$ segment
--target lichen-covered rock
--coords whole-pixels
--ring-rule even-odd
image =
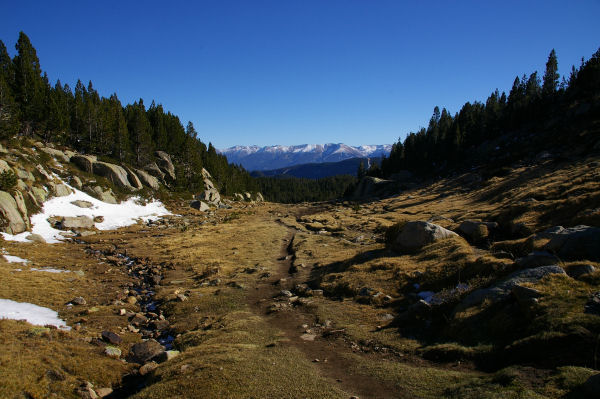
[[[127,176],[129,183],[134,189],[138,190],[143,188],[143,185],[140,179],[137,175],[131,168],[124,166],[123,167],[127,174]]]
[[[210,209],[208,205],[205,203],[199,200],[193,200],[195,201],[191,201],[190,206],[193,208],[203,212],[207,211]]]
[[[143,185],[147,186],[155,190],[157,190],[160,188],[160,184],[158,179],[154,176],[150,175],[150,174],[143,170],[135,169],[136,173]]]
[[[160,343],[153,339],[151,339],[133,345],[131,349],[131,357],[133,361],[139,363],[143,364],[151,360],[159,355],[164,351],[164,347]]]
[[[158,158],[156,163],[161,170],[170,181],[174,181],[176,179],[175,170],[174,166],[171,160],[170,155],[163,151],[156,151],[156,155]]]
[[[93,172],[98,175],[105,177],[111,181],[114,184],[120,187],[125,188],[130,190],[134,190],[134,189],[129,182],[128,177],[126,170],[122,167],[118,165],[104,162],[95,162],[93,165]]]
[[[74,163],[77,166],[82,170],[88,173],[94,173],[93,168],[94,164],[98,159],[94,156],[88,155],[84,155],[76,154],[70,158],[70,162]]]
[[[8,192],[0,191],[0,217],[4,222],[4,231],[10,234],[17,234],[27,230],[27,224],[24,219],[22,214],[19,211],[16,201]]]
[[[65,162],[69,162],[70,158],[63,152],[59,150],[53,148],[45,147],[41,147],[40,150],[60,160]]]
[[[458,236],[457,234],[438,225],[423,221],[414,221],[412,222],[407,222],[398,235],[394,238],[392,238],[391,247],[396,251],[409,253],[414,252],[431,243],[439,240]]]
[[[162,182],[164,182],[165,177],[165,173],[161,171],[161,170],[156,163],[150,163],[144,167],[144,170],[148,172],[151,175],[157,178]]]

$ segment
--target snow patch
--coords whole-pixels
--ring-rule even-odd
[[[110,204],[99,200],[78,189],[69,186],[65,181],[61,182],[73,190],[72,194],[60,197],[54,197],[45,202],[40,213],[30,217],[32,230],[15,235],[1,233],[6,241],[31,242],[25,238],[31,234],[38,234],[44,238],[47,243],[57,243],[65,239],[65,232],[52,227],[47,219],[52,216],[88,216],[92,218],[96,216],[104,216],[104,222],[95,223],[95,227],[100,230],[110,230],[135,224],[140,219],[144,221],[156,220],[163,216],[171,214],[160,201],[155,200],[144,205],[138,197],[133,197],[119,204]],[[92,202],[92,208],[81,208],[71,203],[78,200]]]
[[[7,299],[0,299],[0,319],[26,320],[28,322],[35,325],[52,325],[65,330],[70,330],[66,323],[58,317],[58,313],[54,310],[29,303],[12,301]]]
[[[4,254],[3,256],[6,260],[7,262],[12,263],[28,263],[29,261],[25,259],[21,258],[17,256],[7,255],[9,254]]]

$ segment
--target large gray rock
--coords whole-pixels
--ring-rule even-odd
[[[530,253],[526,256],[521,258],[516,259],[515,264],[521,268],[530,268],[549,265],[554,265],[560,263],[560,259],[554,255],[546,251],[535,251]]]
[[[533,283],[537,282],[544,277],[551,274],[561,274],[566,275],[565,271],[560,267],[556,265],[547,265],[518,271],[510,275],[505,279],[499,283],[491,287],[479,289],[472,292],[460,303],[458,309],[464,309],[481,304],[485,299],[491,304],[496,303],[508,298],[516,285],[521,285],[525,283]]]
[[[69,187],[62,183],[50,182],[49,181],[48,185],[51,189],[54,196],[59,197],[70,195],[72,191]]]
[[[203,212],[207,211],[210,209],[208,205],[202,201],[198,200],[193,200],[192,202],[191,200],[190,206],[193,208]]]
[[[258,192],[255,197],[255,201],[258,202],[264,202],[264,198],[262,194],[259,192]]]
[[[217,205],[221,202],[221,198],[219,192],[214,188],[209,188],[211,189],[206,189],[201,193],[196,196],[196,200],[204,201],[212,204]]]
[[[60,216],[49,217],[48,221],[55,227],[62,230],[77,229],[90,229],[94,227],[94,223],[93,219],[87,216],[75,216],[77,217],[68,216],[64,217]]]
[[[123,168],[125,169],[129,183],[134,189],[138,190],[143,188],[143,185],[141,181],[135,172],[131,169],[125,166]]]
[[[465,220],[458,226],[457,231],[467,238],[469,240],[473,242],[479,242],[488,238],[490,230],[492,230],[498,227],[498,224],[494,222],[484,222],[473,220]]]
[[[93,166],[97,160],[96,156],[75,154],[70,158],[70,162],[74,163],[77,166],[82,170],[90,174],[94,173]]]
[[[4,191],[0,191],[0,218],[3,219],[5,227],[4,231],[11,234],[17,234],[27,230],[27,223],[21,213],[19,212],[17,204],[14,198],[8,193]]]
[[[60,160],[65,162],[69,162],[70,158],[63,152],[59,150],[47,147],[41,147],[40,150]]]
[[[161,151],[156,151],[156,155],[158,158],[156,162],[160,169],[164,172],[166,177],[171,181],[173,181],[176,179],[175,170],[174,166],[171,160],[170,155],[165,152]]]
[[[104,190],[99,186],[90,187],[84,187],[84,191],[98,199],[104,202],[112,204],[116,204],[118,203],[110,189]]]
[[[135,171],[143,185],[147,186],[157,191],[160,187],[159,180],[155,177],[143,170],[135,169]]]
[[[559,226],[553,231],[548,234],[551,238],[549,242],[544,247],[545,250],[555,253],[561,258],[565,260],[583,260],[600,261],[600,228],[581,225],[570,228],[563,228]]]
[[[20,191],[16,191],[13,196],[15,200],[17,207],[19,211],[24,217],[24,219],[27,225],[27,227],[29,227],[28,220],[28,216],[27,218],[28,213],[25,201],[23,196],[21,192]]]
[[[407,222],[397,236],[392,239],[392,249],[396,250],[396,251],[409,253],[414,252],[431,243],[439,240],[459,235],[438,225],[423,221],[414,221],[412,222]]]
[[[95,162],[93,165],[93,173],[107,178],[114,184],[120,187],[132,190],[134,189],[129,182],[128,178],[127,173],[121,166],[104,162]]]
[[[138,363],[143,364],[151,360],[159,355],[164,351],[164,347],[160,343],[153,339],[151,339],[133,345],[131,349],[131,357],[133,361]]]
[[[13,171],[12,169],[5,160],[0,160],[0,173],[2,173],[8,171]]]
[[[238,193],[234,193],[234,200],[239,201],[244,201],[244,196],[242,194]]]
[[[34,195],[39,205],[40,204],[44,202],[45,202],[48,196],[48,195],[47,191],[42,188],[35,186],[34,186],[30,188],[33,195]]]
[[[156,163],[150,163],[144,167],[144,170],[148,172],[151,175],[157,178],[162,182],[164,182],[165,177],[165,173],[161,171],[161,170]]]

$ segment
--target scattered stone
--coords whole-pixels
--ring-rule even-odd
[[[530,253],[525,257],[519,258],[514,263],[521,268],[530,268],[549,265],[555,265],[559,263],[560,259],[554,255],[546,251],[535,251]]]
[[[100,216],[94,216],[93,221],[96,223],[100,223],[104,222],[104,216],[98,215]]]
[[[130,323],[136,327],[147,323],[148,322],[148,318],[144,315],[141,313],[137,313],[133,315],[134,316],[130,319]]]
[[[187,296],[183,294],[177,294],[177,297],[179,301],[183,302],[188,300]]]
[[[301,339],[305,341],[314,341],[316,337],[316,335],[315,334],[311,334],[305,333],[300,336],[300,340]]]
[[[110,331],[104,331],[100,334],[105,341],[115,345],[118,345],[122,343],[122,338],[118,335],[117,334]]]
[[[34,242],[42,243],[46,243],[46,241],[41,235],[37,234],[30,234],[25,238],[28,240]]]
[[[154,362],[156,361],[152,361],[145,364],[141,367],[140,366],[139,372],[141,376],[144,376],[150,373],[156,369],[157,367],[158,369],[158,363]]]
[[[600,291],[599,291],[595,293],[594,293],[584,306],[584,313],[599,315],[600,315]]]
[[[87,303],[85,299],[83,297],[79,296],[80,297],[76,297],[70,301],[74,305],[86,305]]]
[[[206,211],[210,210],[210,208],[207,204],[202,201],[198,200],[194,200],[190,202],[190,206],[193,208],[198,210],[202,212],[206,212]]]
[[[577,265],[571,265],[567,267],[566,271],[569,276],[573,278],[578,279],[585,275],[587,275],[595,272],[596,271],[595,267],[589,264],[579,264]]]
[[[520,285],[524,283],[534,283],[546,276],[552,274],[559,274],[566,275],[565,271],[560,267],[556,265],[550,265],[548,266],[542,266],[535,268],[521,270],[514,273],[501,282],[491,287],[479,289],[472,292],[458,305],[458,309],[465,309],[480,304],[485,300],[489,300],[490,304],[496,303],[509,297],[515,285]]]
[[[74,200],[76,201],[72,201],[71,204],[75,205],[81,208],[90,208],[94,205],[91,202],[83,200]]]
[[[164,352],[164,347],[160,343],[153,339],[152,339],[132,345],[131,352],[132,360],[138,363],[145,363]]]
[[[137,303],[137,298],[134,296],[128,296],[126,300],[127,303],[131,305],[133,305]]]
[[[113,389],[108,387],[103,387],[105,388],[100,388],[96,390],[97,395],[101,398],[107,397],[113,393]]]
[[[472,220],[466,220],[461,223],[457,229],[458,232],[462,234],[468,239],[472,242],[478,243],[488,238],[490,231],[497,228],[498,224],[495,222],[484,222]]]
[[[92,384],[88,381],[86,381],[81,384],[76,390],[76,391],[82,399],[96,399],[99,397],[96,393],[93,388],[93,384]]]
[[[280,296],[288,297],[289,298],[293,296],[293,293],[291,291],[287,290],[281,290],[280,292]]]
[[[407,222],[404,226],[401,231],[396,237],[392,239],[392,249],[401,252],[414,252],[426,245],[439,240],[459,235],[438,225],[432,223],[421,221],[415,221],[413,222]]]
[[[571,228],[563,228],[559,226],[551,233],[552,239],[545,245],[544,249],[557,254],[561,259],[576,260],[583,260],[600,261],[600,227],[591,227],[583,225],[579,225]]]
[[[180,354],[180,352],[176,350],[169,350],[163,352],[157,356],[156,357],[156,361],[161,363],[172,359],[176,357]]]
[[[104,353],[108,356],[114,358],[120,358],[122,353],[120,349],[116,347],[112,346],[106,346]]]

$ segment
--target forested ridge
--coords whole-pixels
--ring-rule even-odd
[[[441,111],[437,105],[427,127],[411,133],[393,145],[390,155],[382,160],[381,167],[376,166],[367,171],[370,176],[387,177],[401,170],[408,170],[422,177],[435,177],[478,166],[500,166],[556,147],[572,148],[598,145],[600,81],[600,49],[578,67],[573,66],[568,77],[560,77],[558,73],[558,61],[556,53],[553,49],[548,57],[544,74],[541,79],[537,72],[516,77],[508,95],[495,89],[485,102],[465,103],[458,113],[451,115],[444,107]]]
[[[185,129],[178,116],[164,110],[162,105],[153,101],[148,108],[142,100],[123,106],[115,93],[108,97],[101,97],[90,80],[86,87],[79,79],[74,89],[58,80],[53,86],[42,69],[34,47],[25,33],[21,32],[15,47],[18,53],[11,59],[4,43],[0,40],[0,139],[7,139],[16,135],[40,138],[46,142],[69,146],[83,153],[95,154],[101,157],[142,167],[154,160],[156,150],[161,150],[171,154],[178,177],[173,188],[183,190],[201,190],[203,186],[201,171],[203,167],[209,170],[218,183],[222,193],[229,195],[241,191],[256,191],[258,185],[241,166],[229,164],[225,156],[218,154],[212,144],[207,145],[200,140],[192,123],[188,122]]]

